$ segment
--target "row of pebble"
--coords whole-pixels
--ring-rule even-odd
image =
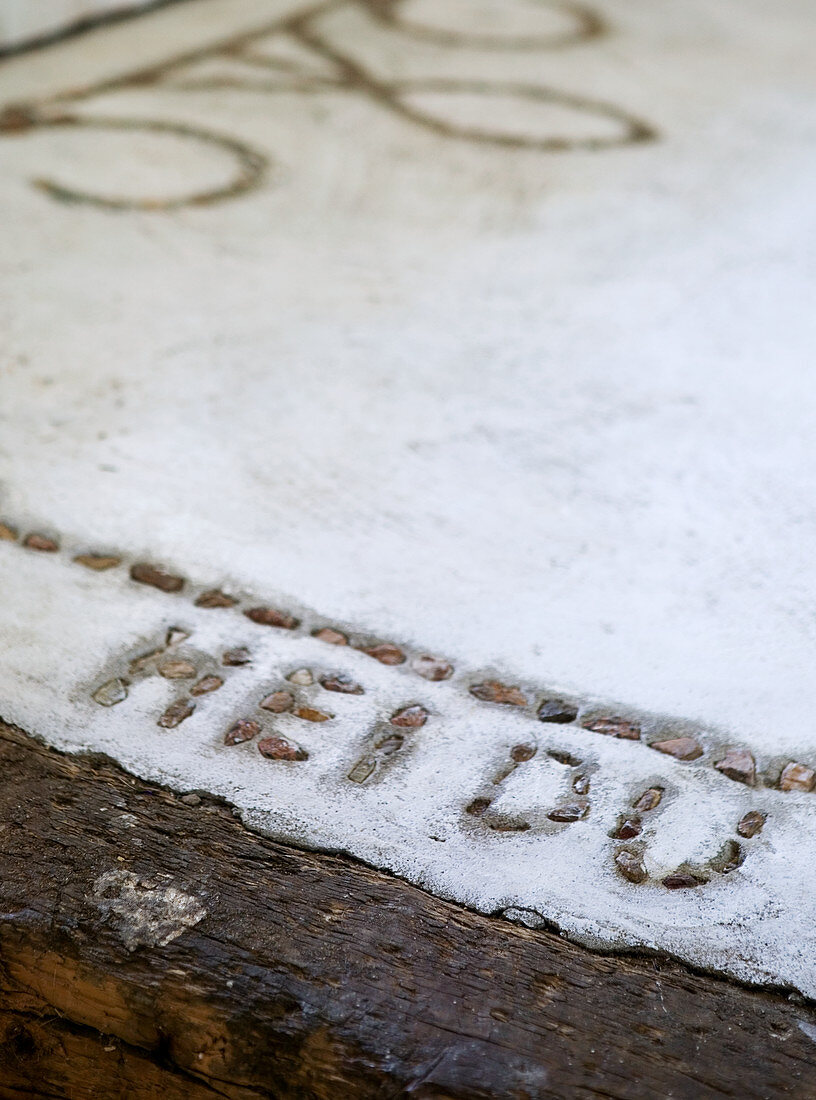
[[[355,643],[346,632],[325,625],[312,631],[312,636],[329,645],[351,646],[387,666],[406,665],[427,681],[438,682],[450,679],[454,673],[454,666],[444,658],[420,653],[410,658],[404,649],[392,642]],[[489,679],[469,685],[470,695],[484,703],[528,709],[531,700],[520,687]],[[756,760],[748,748],[729,747],[713,765],[724,777],[754,787],[757,781]],[[187,584],[185,578],[151,562],[136,562],[129,569],[131,580],[168,593],[181,593]],[[582,728],[603,735],[624,740],[641,741],[642,731],[637,722],[614,715],[590,715],[581,720]],[[816,786],[816,770],[801,762],[789,761],[784,767],[776,783],[766,778],[765,783],[784,791],[812,792]],[[680,736],[649,742],[648,747],[683,762],[695,761],[703,755],[705,749],[695,737]],[[301,627],[301,621],[290,612],[269,606],[254,606],[243,610],[243,614],[255,624],[293,631]],[[535,712],[539,720],[546,723],[573,724],[579,720],[579,707],[568,700],[548,697],[538,702]],[[73,557],[75,562],[94,572],[104,572],[122,565],[124,559],[114,554],[83,553]],[[237,608],[240,600],[218,589],[209,589],[198,595],[193,603],[202,608]],[[32,531],[20,540],[23,546],[35,552],[54,553],[60,550],[58,538]],[[17,541],[20,533],[11,524],[0,522],[0,540]]]
[[[568,825],[584,819],[590,813],[590,778],[579,772],[583,762],[572,754],[549,750],[548,755],[566,766],[576,769],[570,785],[577,798],[557,805],[547,812],[547,818],[556,823]],[[630,842],[640,836],[643,829],[643,816],[652,812],[662,803],[664,789],[656,785],[644,791],[634,799],[629,810],[619,816],[616,826],[609,834],[613,840]],[[464,809],[467,814],[482,821],[492,831],[502,833],[528,831],[530,823],[522,820],[491,818],[489,812],[494,799],[492,795],[483,795],[473,799]],[[633,884],[642,885],[649,879],[642,852],[630,848],[619,848],[614,857],[615,867],[622,876]],[[670,890],[693,888],[708,882],[707,872],[696,869],[682,867],[661,878],[661,885]],[[741,865],[745,857],[738,841],[729,840],[720,854],[709,862],[708,869],[727,875]],[[509,764],[493,779],[493,786],[499,786],[519,767],[534,757],[538,750],[535,745],[520,744],[511,748]],[[760,834],[767,816],[755,809],[744,814],[735,829],[739,837],[747,839]]]

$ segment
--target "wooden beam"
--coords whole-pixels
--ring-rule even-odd
[[[296,850],[249,832],[226,804],[199,791],[181,796],[129,776],[107,759],[63,756],[0,722],[0,1096],[12,1098],[266,1098],[505,1098],[519,1100],[557,1097],[674,1098],[814,1096],[816,1013],[800,999],[697,974],[665,958],[597,955],[551,934],[475,914],[342,857]]]

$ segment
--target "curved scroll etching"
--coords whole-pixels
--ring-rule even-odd
[[[489,32],[475,31],[466,27],[450,28],[436,9],[433,19],[411,17],[411,0],[364,0],[365,5],[372,15],[387,26],[437,45],[532,51],[567,47],[589,41],[603,35],[607,29],[606,21],[594,10],[581,4],[566,2],[547,2],[543,0],[516,0],[516,7],[524,6],[533,14],[537,9],[563,16],[570,25],[567,29],[540,34],[532,30],[524,34],[503,33],[500,29]]]
[[[66,186],[52,179],[38,178],[32,181],[33,185],[52,197],[63,202],[88,204],[111,210],[173,210],[181,207],[206,205],[238,196],[259,186],[269,166],[268,158],[244,142],[201,128],[186,124],[143,119],[104,118],[83,115],[65,115],[46,117],[32,115],[28,129],[71,128],[130,133],[143,132],[167,135],[185,141],[195,141],[226,153],[234,160],[236,167],[231,177],[222,185],[168,198],[147,198],[143,199],[101,195],[80,189]]]
[[[541,152],[561,152],[571,150],[598,150],[648,141],[654,137],[652,129],[639,119],[609,104],[571,95],[539,85],[436,79],[406,82],[391,87],[389,102],[392,110],[420,125],[441,135],[510,148],[537,150]],[[492,99],[526,101],[562,108],[588,118],[615,123],[616,133],[578,136],[524,134],[493,129],[483,124],[472,126],[458,124],[442,112],[438,113],[412,105],[409,98],[412,93],[427,93],[444,97],[475,96],[483,100],[486,109]]]
[[[349,52],[322,23],[324,16],[350,9],[356,0],[326,0],[284,18],[187,56],[87,87],[8,109],[0,117],[0,136],[55,126],[163,133],[185,141],[195,140],[230,155],[237,165],[234,174],[222,187],[191,188],[184,196],[127,198],[64,185],[52,179],[37,179],[34,184],[53,198],[116,210],[162,211],[229,200],[256,189],[266,176],[270,158],[247,142],[187,123],[145,119],[103,118],[65,109],[92,99],[97,94],[138,87],[143,90],[163,84],[189,91],[228,87],[258,93],[359,94],[397,118],[442,137],[503,149],[527,149],[543,153],[602,150],[654,140],[656,133],[650,125],[619,106],[536,83],[497,82],[480,78],[429,77],[410,81],[382,78]],[[452,13],[437,9],[431,22],[413,19],[406,0],[363,0],[359,10],[375,24],[435,48],[546,51],[590,42],[607,31],[603,20],[590,8],[567,2],[541,6],[566,19],[568,27],[542,34],[514,34],[500,30],[507,19],[506,0],[496,0],[487,22],[496,29],[486,32],[456,24],[463,14],[454,6]],[[313,57],[314,65],[264,57],[258,45],[271,35],[285,36],[302,58]],[[227,60],[238,70],[223,77],[184,75],[191,62]],[[520,107],[539,107],[559,115],[554,133],[552,119],[537,119],[523,126],[507,105],[515,102]],[[477,125],[459,118],[464,103],[474,98],[484,104],[476,110]],[[499,119],[490,125],[481,119],[496,108]],[[258,78],[266,69],[271,79]],[[534,12],[537,0],[527,0]],[[433,96],[433,104],[419,102]]]

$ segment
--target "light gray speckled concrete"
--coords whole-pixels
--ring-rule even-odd
[[[593,943],[645,943],[755,981],[781,981],[815,993],[812,872],[816,794],[772,787],[786,761],[816,767],[814,696],[814,179],[813,62],[807,0],[682,0],[659,8],[646,0],[599,3],[606,29],[544,4],[405,0],[395,24],[378,22],[364,5],[204,0],[139,19],[0,67],[0,104],[29,104],[1,134],[3,223],[0,391],[0,520],[60,536],[58,555],[0,541],[3,716],[63,746],[103,748],[142,774],[225,793],[261,828],[311,844],[341,848],[481,909],[534,910]],[[215,669],[224,646],[247,644],[255,657],[175,731],[155,725],[181,686],[127,669],[174,624],[193,632],[184,646],[199,670]],[[489,675],[522,687],[531,701],[554,689],[601,713],[633,716],[643,726],[640,743],[538,722],[533,713],[474,701],[467,686]],[[126,567],[145,558],[185,575],[191,593],[219,584],[251,602],[293,608],[305,626],[291,634],[132,584]],[[307,636],[325,622],[452,660],[455,677],[437,684]],[[333,713],[322,725],[257,711],[258,700],[298,666],[347,671],[368,689],[359,697],[303,688],[303,702]],[[665,795],[635,845],[650,879],[637,886],[616,873],[610,829],[642,788],[658,785]],[[346,778],[399,705],[424,704],[432,717],[363,785]],[[264,761],[253,743],[225,748],[222,734],[242,714],[306,748],[308,762]],[[730,780],[713,766],[732,744],[752,751],[761,777],[753,788]],[[590,777],[589,815],[569,825],[548,819],[579,774]],[[663,730],[693,733],[705,753],[683,764],[646,747]],[[185,62],[72,99],[65,92],[172,59],[174,41]],[[71,562],[72,553],[94,548],[123,554],[125,565],[98,576]],[[129,698],[107,709],[90,698],[104,681],[130,678]],[[735,824],[752,807],[769,816],[760,836],[738,841]],[[535,757],[496,785],[514,744],[537,746]],[[661,878],[688,865],[708,882],[669,892]],[[740,844],[741,867],[723,875],[710,867],[727,844]],[[495,800],[486,820],[463,812],[486,789]],[[490,830],[490,817],[528,823],[525,833]],[[569,752],[581,765],[558,764],[546,751]],[[285,32],[271,21],[304,15]]]

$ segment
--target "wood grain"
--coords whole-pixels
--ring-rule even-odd
[[[696,974],[666,959],[593,954],[548,932],[532,931],[464,910],[345,858],[297,850],[257,836],[238,823],[229,806],[206,795],[183,798],[129,776],[106,759],[63,756],[0,722],[0,912],[0,1096],[11,1098],[256,1098],[338,1100],[349,1098],[623,1098],[816,1097],[816,1013],[799,999]]]

